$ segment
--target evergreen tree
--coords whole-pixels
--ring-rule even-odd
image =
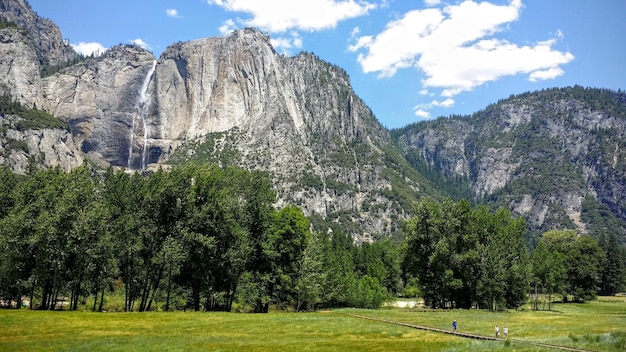
[[[621,246],[615,234],[611,233],[608,237],[603,246],[601,241],[600,245],[604,253],[602,264],[602,273],[599,294],[609,296],[614,295],[619,292],[624,288],[625,278],[625,269],[622,260],[622,256],[623,246]]]

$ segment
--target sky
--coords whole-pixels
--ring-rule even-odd
[[[580,86],[626,90],[626,0],[333,0],[27,0],[35,12],[55,22],[66,39],[81,53],[102,52],[118,44],[135,43],[153,52],[157,58],[169,45],[177,42],[226,35],[233,30],[254,27],[269,35],[276,52],[291,56],[303,51],[312,52],[322,59],[346,70],[356,93],[372,110],[380,122],[388,128],[399,128],[415,122],[451,115],[469,115],[513,94],[555,87]]]

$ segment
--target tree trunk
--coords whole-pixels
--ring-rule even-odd
[[[145,271],[145,275],[144,280],[141,291],[141,300],[139,310],[141,312],[145,311],[147,304],[148,299],[151,288],[151,283],[149,278],[150,268],[149,266],[146,266]]]
[[[232,285],[232,289],[231,293],[228,298],[227,305],[227,311],[230,312],[232,311],[232,306],[234,299],[236,293],[237,283],[233,283]]]
[[[537,310],[538,308],[538,287],[536,282],[535,284],[535,289],[534,306],[534,310]]]
[[[93,305],[92,312],[95,312],[96,310],[97,301],[99,292],[99,287],[96,287],[95,293],[94,296],[94,300]]]
[[[60,290],[60,283],[57,283],[56,285],[56,289],[53,289],[54,295],[53,293],[51,304],[49,309],[52,310],[54,310],[58,301],[58,297]],[[57,281],[56,279],[55,281]]]
[[[151,306],[151,305],[154,299],[164,271],[164,265],[162,265],[159,269],[158,274],[153,287],[152,294],[148,303],[146,310],[150,312]]]
[[[261,313],[262,311],[262,300],[259,298],[257,298],[255,305],[254,312],[257,313]]]
[[[75,292],[73,295],[73,300],[70,305],[70,310],[77,310],[78,301],[80,294],[80,289],[82,282],[83,277],[84,275],[84,271],[81,271],[81,273],[79,276],[78,281],[75,288]]]
[[[171,288],[172,276],[171,278],[172,273],[172,269],[170,264],[168,271],[168,280],[167,287],[166,300],[165,311],[169,311]]]
[[[49,303],[51,293],[50,292],[51,290],[49,280],[45,280],[43,287],[41,302],[39,310],[40,309],[48,309],[50,301]]]
[[[127,279],[125,283],[125,294],[124,311],[128,312],[130,307],[130,283],[127,276]]]
[[[104,296],[106,288],[106,285],[103,285],[102,289],[101,294],[100,302],[98,311],[101,312],[103,311]]]
[[[195,278],[192,284],[192,295],[194,302],[194,311],[200,311],[200,293],[199,284]]]
[[[29,309],[32,310],[33,308],[33,299],[34,295],[35,285],[36,280],[33,280],[33,284],[31,286],[30,296]]]

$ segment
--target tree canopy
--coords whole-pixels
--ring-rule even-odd
[[[525,302],[529,277],[529,260],[523,237],[525,226],[523,219],[512,217],[508,210],[500,209],[494,213],[483,207],[472,208],[467,200],[456,202],[449,200],[439,203],[425,198],[415,206],[415,216],[403,224],[406,237],[403,265],[405,279],[416,278],[426,304],[437,308],[448,307],[469,308],[473,306],[494,309],[516,308]]]

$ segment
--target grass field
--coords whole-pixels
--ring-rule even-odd
[[[492,336],[495,324],[509,326],[511,338],[562,345],[598,351],[626,351],[626,298],[606,297],[587,304],[557,304],[553,312],[515,311],[496,313],[473,310],[422,311],[398,308],[374,310],[361,310],[345,309],[312,313],[275,313],[266,314],[177,312],[173,313],[109,313],[0,310],[0,351],[276,351],[525,351],[548,351],[543,348],[517,342],[471,340],[452,335],[413,329],[397,325],[356,318],[347,315],[353,313],[437,328],[449,329],[453,318],[459,323],[459,331]]]

